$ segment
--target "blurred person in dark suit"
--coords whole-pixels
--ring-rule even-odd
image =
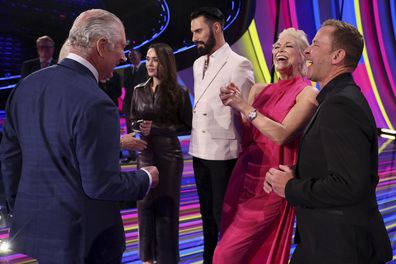
[[[105,10],[93,9],[84,12],[77,17],[69,33],[69,54],[59,64],[36,72],[23,79],[11,94],[7,104],[6,118],[3,130],[3,138],[0,148],[0,156],[7,204],[13,215],[10,233],[11,249],[38,259],[40,264],[55,263],[59,264],[106,263],[120,263],[125,246],[125,236],[119,206],[119,200],[133,200],[142,199],[150,189],[158,184],[158,170],[152,165],[133,172],[120,172],[118,154],[123,142],[120,142],[119,114],[114,104],[98,86],[98,80],[111,78],[116,65],[126,60],[124,50],[126,42],[124,27],[121,21],[114,15]]]
[[[40,37],[36,40],[36,44],[38,56],[38,58],[27,60],[23,62],[21,70],[21,79],[32,73],[43,68],[53,65],[57,63],[57,59],[54,59],[53,56],[55,49],[55,43],[51,37],[45,35]]]
[[[121,87],[121,78],[119,74],[115,71],[113,73],[113,77],[107,80],[99,81],[99,85],[114,103],[118,108],[118,99],[121,95],[122,94]]]
[[[123,104],[123,111],[127,117],[129,117],[131,101],[132,96],[134,87],[139,84],[145,82],[148,78],[146,67],[145,65],[141,63],[141,59],[142,55],[139,50],[130,49],[128,57],[131,63],[131,67],[126,68],[124,71],[124,87],[126,91]]]
[[[126,123],[127,133],[132,133],[130,113],[131,103],[133,91],[134,87],[139,84],[144,82],[148,79],[147,70],[145,65],[141,63],[141,59],[142,55],[140,51],[135,49],[131,48],[128,56],[131,63],[131,67],[126,68],[124,71],[124,82],[125,94],[123,102],[123,111],[125,115],[126,119]],[[127,163],[131,162],[132,160],[136,160],[136,152],[130,150],[124,162]]]

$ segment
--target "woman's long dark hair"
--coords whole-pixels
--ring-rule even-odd
[[[180,89],[177,80],[177,72],[176,61],[173,52],[172,48],[167,44],[163,43],[156,43],[149,46],[149,49],[153,48],[157,55],[159,61],[158,70],[158,77],[161,82],[159,91],[161,96],[159,101],[161,109],[165,110],[164,112],[169,114],[173,112],[174,113],[178,106],[176,103],[176,99],[180,92]]]

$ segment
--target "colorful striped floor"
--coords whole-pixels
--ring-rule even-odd
[[[197,193],[196,192],[191,159],[186,159],[184,169],[181,194],[180,227],[180,253],[181,259],[180,263],[202,263],[202,232]],[[384,147],[380,151],[379,169],[380,181],[378,185],[377,192],[379,206],[385,222],[394,250],[394,260],[388,263],[396,263],[396,203],[396,144],[394,142],[389,142],[379,139],[379,144]],[[135,209],[131,209],[122,211],[127,241],[127,248],[124,254],[123,263],[141,263],[138,259],[137,234],[137,214]],[[0,263],[37,263],[37,262],[21,254],[13,254],[0,256]],[[8,235],[8,230],[4,229],[0,231],[0,239],[5,239]],[[126,170],[134,169],[134,166],[126,166],[122,168]],[[183,148],[185,148],[186,143],[182,142]],[[295,249],[293,245],[292,251]]]

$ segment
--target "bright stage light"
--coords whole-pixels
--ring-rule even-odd
[[[395,140],[396,138],[396,131],[394,130],[389,129],[385,128],[380,128],[382,129],[378,129],[378,132],[379,136],[383,137],[384,138]]]
[[[8,253],[10,250],[10,245],[8,241],[4,240],[0,240],[0,253]]]

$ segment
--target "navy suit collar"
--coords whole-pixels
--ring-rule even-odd
[[[79,72],[85,75],[87,75],[89,76],[97,83],[96,79],[93,73],[86,67],[80,63],[76,61],[71,59],[65,58],[61,62],[57,63],[61,66],[63,66]]]

